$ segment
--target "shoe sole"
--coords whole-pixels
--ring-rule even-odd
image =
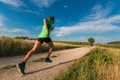
[[[22,73],[18,65],[19,64],[16,65],[17,70],[21,75],[22,76],[26,75],[24,74],[26,73]]]
[[[52,61],[50,62],[51,61],[46,61],[44,62],[52,63]]]

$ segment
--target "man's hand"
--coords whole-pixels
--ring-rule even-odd
[[[47,34],[49,35],[50,33],[48,30]]]
[[[54,27],[52,27],[52,30],[54,30]]]
[[[46,33],[49,34],[51,33],[49,32],[48,29],[47,19],[44,19],[44,24],[46,28]]]

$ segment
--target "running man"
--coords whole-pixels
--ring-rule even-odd
[[[24,75],[25,73],[25,65],[28,60],[31,56],[33,54],[37,51],[43,42],[47,43],[48,44],[50,48],[48,52],[47,56],[45,60],[45,62],[52,62],[52,59],[51,61],[50,56],[53,50],[54,46],[52,41],[50,37],[50,32],[54,29],[52,25],[53,23],[54,25],[54,18],[55,17],[51,16],[47,19],[44,19],[44,25],[43,25],[41,33],[39,35],[38,39],[35,43],[32,49],[29,51],[28,52],[24,58],[24,59],[21,63],[17,64],[17,68],[20,73]]]

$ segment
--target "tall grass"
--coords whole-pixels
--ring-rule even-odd
[[[1,37],[0,40],[0,57],[10,56],[14,56],[20,54],[24,54],[25,53],[30,49],[31,49],[34,43],[32,42],[30,42],[30,43],[23,40],[10,38],[5,37],[7,38]]]
[[[78,45],[91,45],[87,42],[77,42],[65,41],[54,41],[56,42],[65,43]]]
[[[112,48],[116,48],[120,49],[120,44],[99,44],[96,46],[107,47]]]
[[[35,40],[29,40],[17,39],[6,37],[0,37],[0,57],[13,56],[24,54],[26,54],[33,46],[35,42]],[[55,47],[54,50],[59,50],[73,48],[79,47],[81,46],[77,45],[64,44],[57,42],[54,43]],[[43,44],[42,47],[40,47],[38,51],[37,52],[37,53],[46,52],[48,51],[49,47],[47,45]]]
[[[120,56],[120,50],[115,51],[117,50],[116,49],[112,50],[112,49],[101,48],[97,48],[93,50],[89,53],[89,54],[82,58],[76,63],[71,67],[70,67],[68,71],[61,75],[60,77],[54,79],[57,80],[120,80],[120,58],[119,60]]]

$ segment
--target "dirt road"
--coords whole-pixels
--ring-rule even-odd
[[[51,63],[47,63],[39,61],[39,59],[46,57],[46,54],[48,53],[40,54],[34,54],[30,59],[26,65],[26,75],[21,77],[19,73],[17,72],[16,68],[13,68],[0,70],[0,80],[54,80],[54,78],[63,72],[65,72],[69,66],[73,64],[75,61],[75,60],[80,58],[87,54],[93,47],[83,47],[81,48],[70,49],[66,50],[56,51],[53,52],[52,57],[53,62]],[[22,61],[22,60],[24,56],[16,56],[18,57],[14,57],[4,58],[0,59],[0,68],[1,68],[8,65],[14,65]],[[37,62],[33,62],[33,60],[36,61],[37,59]]]

